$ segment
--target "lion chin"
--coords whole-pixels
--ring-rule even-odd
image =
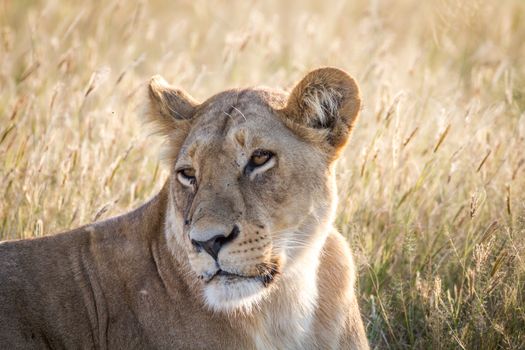
[[[269,286],[258,277],[241,277],[216,275],[204,286],[204,298],[206,305],[214,311],[232,313],[250,313],[252,309],[258,305],[269,293]]]

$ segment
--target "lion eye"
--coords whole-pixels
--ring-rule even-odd
[[[270,151],[262,150],[256,150],[252,155],[250,159],[249,166],[252,166],[253,168],[262,166],[263,165],[269,161],[273,156],[273,155]]]
[[[276,163],[276,159],[275,155],[271,151],[263,150],[256,150],[252,155],[246,166],[244,170],[244,174],[249,176],[252,181],[257,175],[262,173],[268,170],[273,167]]]
[[[194,169],[190,168],[184,168],[186,169],[179,170],[177,173],[177,178],[182,185],[190,187],[194,185],[196,182],[196,173]]]

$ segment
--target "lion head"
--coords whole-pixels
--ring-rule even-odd
[[[315,273],[303,267],[316,260],[333,220],[337,197],[334,179],[334,162],[347,141],[360,107],[359,88],[348,74],[336,68],[321,68],[306,75],[289,93],[260,88],[238,89],[221,92],[200,104],[182,90],[171,86],[158,76],[152,78],[149,87],[149,115],[167,139],[167,160],[170,169],[169,186],[169,202],[165,230],[168,244],[176,258],[188,267],[189,274],[202,291],[204,302],[215,311],[231,311],[250,308],[272,293],[288,274]]]

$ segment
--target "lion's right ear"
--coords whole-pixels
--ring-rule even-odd
[[[185,92],[172,86],[163,79],[159,74],[151,78],[148,88],[148,105],[147,118],[152,122],[158,126],[160,132],[164,134],[169,134],[175,129],[179,129],[181,125],[180,121],[186,121],[185,124],[192,119],[198,105],[197,101]]]
[[[283,110],[285,123],[299,135],[316,142],[335,158],[341,151],[347,142],[359,112],[361,103],[358,86],[352,77],[340,69],[329,67],[325,67],[310,72],[294,87]]]

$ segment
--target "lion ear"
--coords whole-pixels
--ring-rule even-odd
[[[320,140],[336,153],[345,145],[357,118],[361,103],[358,86],[352,77],[340,69],[327,67],[314,70],[306,75],[293,89],[283,110],[286,119],[293,123],[301,134],[309,134],[311,139]]]
[[[159,74],[151,78],[148,87],[148,108],[147,117],[158,126],[161,132],[168,135],[172,130],[180,127],[180,121],[188,121],[192,119],[198,105],[197,101],[184,91],[176,88],[167,83]]]

